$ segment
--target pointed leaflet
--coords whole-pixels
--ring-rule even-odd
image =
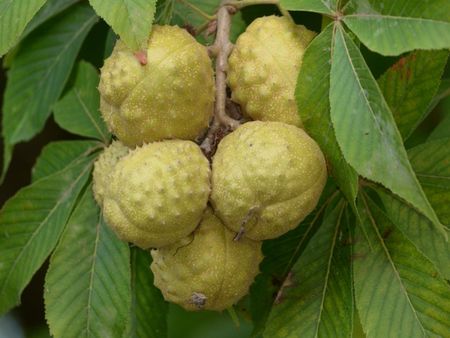
[[[431,261],[443,277],[450,280],[450,266],[449,262],[450,254],[450,242],[445,240],[441,233],[437,231],[430,221],[426,217],[419,213],[411,206],[392,194],[381,188],[377,187],[375,190],[380,198],[386,212],[386,216],[395,227],[400,230],[407,239],[426,257]]]
[[[250,291],[250,297],[252,318],[254,325],[253,336],[260,335],[263,333],[272,307],[274,302],[274,298],[279,291],[287,275],[300,256],[307,246],[312,237],[318,229],[325,209],[333,208],[329,204],[335,205],[339,195],[334,184],[326,187],[318,204],[320,206],[293,230],[275,239],[264,241],[263,246],[263,253],[265,257],[260,266],[261,273],[257,278]]]
[[[0,212],[0,314],[5,312],[20,302],[20,294],[55,246],[64,227],[80,192],[88,179],[94,156],[88,156],[47,177],[40,180],[22,189],[13,197],[7,201]]]
[[[37,13],[29,23],[26,27],[20,39],[22,39],[43,23],[48,20],[54,17],[72,5],[78,2],[80,0],[47,0],[45,4]]]
[[[323,192],[316,209],[300,224],[296,228],[281,236],[275,239],[264,241],[262,249],[265,258],[260,265],[261,274],[257,278],[250,291],[250,297],[252,317],[254,324],[253,335],[262,334],[268,319],[276,295],[282,286],[284,280],[307,246],[309,242],[320,226],[324,212],[324,210],[333,208],[340,199],[340,195],[335,186],[330,180]]]
[[[156,0],[88,0],[99,16],[105,20],[120,37],[121,40],[130,48],[134,50],[145,48],[150,34],[156,8]]]
[[[328,169],[349,201],[353,202],[356,198],[358,187],[358,177],[356,173],[345,160],[337,142],[330,116],[330,105],[329,101],[331,58],[331,47],[333,35],[333,26],[329,25],[320,35],[316,37],[308,47],[303,57],[301,70],[297,81],[296,94],[296,99],[300,115],[304,126],[309,135],[317,142],[327,158]]]
[[[400,132],[404,139],[408,138],[418,125],[426,116],[430,111],[428,108],[434,97],[439,87],[441,77],[447,62],[449,51],[415,51],[399,60],[387,71],[378,80],[378,84],[392,112]]]
[[[335,11],[337,6],[336,1],[338,0],[280,0],[280,6],[286,10],[299,11],[306,11],[319,13],[326,14],[331,14]]]
[[[357,47],[339,24],[336,29],[331,78],[330,102],[331,106],[331,117],[335,130],[337,139],[345,158],[359,174],[369,179],[380,183],[415,206],[443,231],[442,227],[413,172],[392,114],[375,80]]]
[[[446,0],[394,0],[376,1],[358,0],[351,3],[349,15],[344,16],[343,20],[347,25],[369,49],[384,55],[396,55],[416,49],[443,49],[450,48],[450,2]]]
[[[425,337],[446,336],[450,330],[450,323],[447,318],[450,311],[450,287],[439,275],[432,264],[424,257],[416,249],[399,231],[395,230],[391,223],[384,216],[375,204],[364,195],[360,207],[362,224],[371,240],[372,248],[369,248],[364,238],[360,227],[356,227],[355,241],[354,268],[354,283],[356,303],[364,330],[368,338],[403,337]]]
[[[104,146],[100,142],[92,141],[56,141],[48,144],[44,147],[35,164],[32,170],[32,181],[34,182],[42,178],[50,175],[61,170],[65,167],[78,162],[87,156],[100,149]]]
[[[443,223],[448,226],[450,225],[450,138],[442,138],[427,142],[411,149],[408,152],[412,166],[428,197],[437,214]]]
[[[342,200],[333,210],[329,210],[319,230],[314,236],[286,279],[284,287],[281,291],[282,295],[277,299],[281,302],[273,307],[266,327],[265,336],[270,337],[288,337],[349,336],[352,329],[352,291],[351,280],[349,246],[343,246],[338,240],[341,229],[342,215],[345,207]]]
[[[0,57],[6,53],[17,41],[28,23],[46,1],[47,0],[0,0]]]
[[[131,269],[132,273],[131,278],[132,295],[131,322],[131,337],[162,338],[167,337],[167,323],[168,303],[164,301],[160,291],[153,285],[153,276],[150,269],[151,259],[150,253],[133,246],[131,250]]]
[[[104,222],[100,211],[93,197],[92,186],[88,185],[81,199],[69,220],[66,228],[56,249],[51,258],[49,267],[46,277],[44,297],[46,309],[46,318],[53,336],[78,338],[87,337],[122,337],[128,324],[131,302],[129,252],[128,244],[120,240]]]
[[[102,141],[107,144],[111,136],[99,112],[99,103],[100,101],[98,89],[99,76],[95,68],[87,62],[82,61],[77,65],[75,82],[72,88],[67,92],[63,98],[58,101],[54,107],[54,115],[56,123],[62,128],[74,134],[94,138]]]
[[[97,18],[87,4],[81,4],[43,25],[26,38],[14,59],[11,69],[8,73],[8,80],[5,95],[3,123],[3,133],[6,142],[12,145],[19,142],[28,140],[38,133],[43,127],[45,122],[51,111],[51,107],[59,97],[69,76],[74,61],[82,42]]]

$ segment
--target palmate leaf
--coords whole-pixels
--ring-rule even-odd
[[[331,117],[335,130],[336,137],[345,158],[350,165],[361,175],[369,179],[380,183],[412,204],[432,221],[443,232],[443,228],[433,209],[427,199],[411,167],[400,135],[391,112],[375,80],[357,47],[341,26],[337,24],[331,72],[330,100],[331,108]]]
[[[307,11],[325,14],[332,14],[337,8],[337,4],[338,0],[280,0],[280,4],[283,8],[287,10],[300,11]]]
[[[376,205],[367,196],[363,196],[359,206],[362,224],[372,244],[370,248],[364,238],[360,227],[356,228],[355,240],[354,267],[354,284],[356,303],[364,330],[368,338],[380,337],[426,337],[447,336],[450,331],[450,324],[447,317],[450,312],[450,287],[441,277],[432,264],[397,230],[393,226]]]
[[[100,16],[107,22],[126,45],[133,50],[145,49],[151,29],[156,8],[156,0],[88,0],[99,16]]]
[[[322,224],[293,268],[278,296],[279,303],[273,306],[264,334],[267,337],[317,337],[321,336],[340,337],[349,337],[352,331],[353,303],[350,264],[351,246],[340,243],[338,239],[342,229],[345,204],[342,200],[332,210],[328,210]]]
[[[429,259],[444,278],[450,280],[450,242],[446,241],[444,237],[439,233],[427,218],[418,212],[411,206],[399,198],[393,195],[378,186],[375,190],[380,198],[385,210],[386,216],[389,220],[423,255]]]
[[[97,89],[99,80],[99,76],[95,68],[87,62],[82,61],[77,65],[75,82],[72,88],[67,92],[65,96],[56,103],[54,107],[54,114],[56,123],[62,128],[72,133],[79,135],[96,139],[108,143],[111,137],[105,123],[100,115],[99,108],[100,97]]]
[[[3,125],[3,132],[6,142],[13,144],[30,139],[41,130],[50,112],[51,107],[58,98],[70,73],[74,61],[82,42],[97,18],[87,4],[80,4],[63,15],[53,19],[31,34],[24,42],[13,62],[11,69],[8,73],[8,81],[5,93]]]
[[[445,68],[448,57],[448,51],[415,51],[399,60],[387,71],[378,80],[378,84],[392,112],[400,132],[404,139],[408,138],[418,125],[426,116],[430,111],[429,106],[433,99],[439,87],[441,77]]]
[[[128,244],[118,239],[106,224],[92,194],[92,186],[88,185],[70,219],[58,245],[50,260],[50,265],[46,276],[44,297],[46,310],[46,318],[50,328],[50,332],[56,337],[104,337],[119,338],[123,336],[128,324],[131,304],[130,273],[130,256]]]
[[[0,57],[6,53],[17,41],[28,23],[47,0],[0,0]]]
[[[264,241],[263,246],[263,253],[265,257],[260,266],[261,273],[257,278],[250,291],[250,305],[254,327],[252,336],[259,336],[263,333],[270,312],[274,303],[275,296],[279,291],[288,273],[292,268],[307,246],[309,242],[320,226],[325,208],[331,209],[330,205],[335,205],[340,196],[334,184],[328,184],[322,195],[317,208],[298,226],[294,229],[283,235],[275,239]]]
[[[438,216],[445,225],[450,226],[450,138],[442,138],[427,142],[409,150],[408,153],[414,170]]]
[[[329,25],[320,35],[316,37],[308,47],[303,57],[302,65],[297,82],[296,91],[296,100],[301,118],[304,126],[308,133],[319,145],[326,157],[329,171],[336,181],[348,200],[354,203],[358,190],[358,175],[345,160],[337,142],[330,116],[330,106],[329,97],[331,62],[331,46],[333,38],[333,26]]]
[[[450,3],[446,0],[431,0],[425,2],[421,0],[387,0],[383,1],[367,0],[352,0],[343,20],[346,24],[368,48],[383,55],[396,55],[416,49],[443,49],[450,48]]]
[[[41,179],[29,186],[22,189],[13,197],[7,201],[0,212],[0,315],[19,303],[21,293],[32,277],[56,245],[79,194],[89,177],[95,155],[91,155],[79,160],[51,175]]]
[[[22,39],[43,23],[48,20],[54,17],[68,8],[72,5],[80,1],[81,0],[46,0],[45,4],[37,13],[29,23],[26,27],[21,37]]]
[[[89,155],[102,148],[104,145],[96,141],[56,141],[48,144],[44,147],[35,164],[32,170],[32,183],[42,178],[53,174],[67,167],[80,161]]]
[[[131,276],[132,298],[132,307],[131,332],[130,336],[138,338],[144,337],[149,338],[162,338],[167,337],[167,323],[168,303],[164,301],[160,291],[153,285],[153,276],[150,269],[151,259],[150,253],[133,246],[131,250]]]
[[[37,29],[24,40],[20,49],[14,58],[11,69],[8,73],[8,79],[4,98],[2,131],[4,138],[5,149],[12,149],[13,145],[19,142],[28,140],[37,134],[43,127],[51,111],[51,107],[59,97],[70,74],[74,60],[85,37],[97,19],[94,12],[85,4],[79,4],[71,10],[49,21]],[[8,167],[10,161],[4,161],[4,168]]]

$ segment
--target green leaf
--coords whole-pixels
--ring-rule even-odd
[[[450,323],[447,318],[450,311],[450,287],[439,275],[432,264],[409,243],[399,231],[395,230],[373,202],[363,197],[364,204],[359,206],[363,226],[372,243],[371,249],[364,239],[361,228],[356,226],[354,264],[354,284],[356,303],[363,327],[368,338],[377,337],[425,337],[446,336],[450,330]]]
[[[100,96],[98,90],[99,76],[95,68],[87,62],[82,61],[77,65],[75,82],[72,88],[66,94],[63,98],[58,101],[54,107],[54,114],[56,123],[62,128],[74,134],[94,138],[102,141],[108,144],[111,136],[100,114],[99,109]]]
[[[329,99],[330,81],[331,59],[331,47],[333,36],[333,26],[329,25],[319,36],[317,36],[307,48],[303,57],[302,65],[297,82],[296,93],[296,99],[300,115],[304,126],[309,135],[317,142],[324,153],[326,157],[329,171],[348,200],[354,203],[358,189],[358,175],[354,170],[345,160],[337,142],[330,116],[330,104]]]
[[[384,55],[396,55],[416,49],[444,49],[450,47],[450,2],[446,0],[431,0],[427,1],[417,0],[387,0],[383,1],[373,0],[352,0],[347,11],[348,15],[344,16],[343,20],[348,26],[369,49]]]
[[[58,141],[47,144],[43,149],[32,170],[32,183],[40,179],[51,175],[63,169],[66,167],[78,162],[87,156],[102,148],[102,144],[95,141]]]
[[[156,8],[156,0],[88,0],[99,16],[100,16],[107,22],[126,45],[133,50],[137,50],[145,48],[150,34]]]
[[[46,277],[44,297],[46,309],[46,318],[53,336],[58,337],[122,337],[128,324],[131,302],[129,252],[128,244],[119,240],[104,222],[100,211],[92,195],[92,186],[88,185],[81,199],[69,220],[66,228],[56,249],[51,258],[49,267]]]
[[[324,210],[335,205],[339,195],[334,185],[326,187],[319,203],[319,207],[304,220],[299,226],[285,234],[275,239],[264,241],[263,246],[263,253],[265,257],[260,266],[261,273],[252,286],[250,292],[250,297],[252,317],[254,325],[253,336],[257,336],[262,334],[265,328],[271,310],[274,302],[274,296],[279,292],[284,280],[307,246],[309,242],[318,229],[321,223]]]
[[[427,142],[409,150],[409,157],[414,170],[438,216],[445,225],[450,225],[450,138],[442,138],[436,140]]]
[[[270,337],[344,337],[349,336],[352,331],[353,303],[350,263],[350,246],[341,244],[338,239],[341,231],[341,222],[344,209],[344,204],[342,200],[325,218],[320,228],[311,240],[300,258],[294,266],[284,284],[277,297],[278,304],[273,307],[265,332],[265,336]]]
[[[4,313],[20,302],[20,294],[55,246],[64,228],[81,190],[88,179],[93,160],[91,155],[67,167],[20,190],[14,197],[7,201],[0,212],[0,255],[1,259],[0,270],[0,314]]]
[[[450,252],[450,242],[446,241],[442,234],[438,232],[429,220],[418,212],[412,207],[397,197],[380,188],[374,188],[380,198],[386,212],[386,216],[392,224],[403,233],[404,236],[426,257],[430,260],[442,275],[446,279],[450,280],[450,266],[449,262]]]
[[[336,31],[331,72],[331,88],[330,93],[331,117],[335,130],[337,139],[346,160],[359,174],[369,179],[380,183],[415,206],[443,231],[442,226],[426,197],[411,167],[399,133],[391,112],[375,80],[357,47],[340,25]]]
[[[348,26],[369,49],[383,55],[398,55],[416,49],[446,49],[450,48],[450,23],[441,21],[417,18],[394,17],[394,16],[363,14],[345,16],[343,20]]]
[[[250,310],[253,326],[252,338],[261,338],[265,329],[275,298],[281,286],[278,280],[271,275],[263,271],[257,275],[253,283],[250,288]]]
[[[320,13],[325,14],[332,14],[336,9],[336,0],[331,0],[333,1],[327,0],[280,0],[281,7],[287,10],[298,11],[304,11]]]
[[[402,58],[398,61],[378,80],[378,84],[393,114],[399,130],[404,139],[408,138],[426,116],[430,112],[428,108],[439,87],[441,77],[446,66],[448,55],[448,51],[416,51]]]
[[[0,57],[6,53],[17,41],[28,23],[40,8],[42,7],[46,0],[0,0]]]
[[[132,337],[161,338],[167,337],[167,323],[168,303],[164,301],[160,291],[153,285],[153,276],[150,269],[151,259],[150,253],[133,246],[131,250],[131,269],[132,273],[131,277],[132,289]]]
[[[12,146],[19,142],[28,140],[38,133],[43,127],[51,111],[51,107],[59,97],[69,76],[74,61],[83,40],[97,19],[95,15],[87,4],[81,4],[71,10],[41,26],[26,38],[14,60],[11,69],[8,73],[8,80],[5,93],[3,112],[3,135],[6,143]]]
[[[46,0],[45,4],[37,13],[29,23],[22,34],[21,39],[25,37],[44,22],[54,17],[80,0]]]

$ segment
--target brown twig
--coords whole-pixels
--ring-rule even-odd
[[[206,154],[210,154],[215,150],[213,149],[217,133],[222,129],[234,130],[238,127],[240,123],[226,114],[226,106],[227,94],[226,89],[227,87],[226,82],[228,67],[228,58],[234,46],[229,39],[231,23],[231,17],[236,11],[235,7],[224,5],[224,1],[218,10],[216,22],[217,22],[216,36],[214,44],[209,47],[208,51],[211,56],[216,57],[216,63],[215,67],[216,73],[216,83],[215,106],[214,117],[207,135],[201,145],[201,147]]]

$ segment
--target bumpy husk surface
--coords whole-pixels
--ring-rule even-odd
[[[199,223],[206,208],[210,189],[210,172],[209,163],[197,145],[191,141],[175,140],[169,140],[149,144],[137,148],[119,160],[110,178],[109,186],[103,200],[103,210],[106,221],[121,239],[131,242],[143,248],[159,247],[173,243],[191,233]]]
[[[242,125],[222,140],[213,159],[212,172],[212,189],[211,198],[214,209],[225,225],[235,232],[244,231],[245,236],[255,240],[275,238],[296,227],[316,206],[327,179],[327,171],[325,159],[318,145],[301,129],[294,126],[278,122],[268,122],[254,121]]]
[[[104,150],[104,151],[98,158],[94,165],[93,176],[93,190],[94,196],[98,204],[102,207],[105,193],[108,188],[111,179],[111,175],[115,168],[117,162],[129,152],[129,148],[125,146],[119,141],[115,141]]]
[[[250,286],[259,271],[258,266],[263,257],[261,251],[261,242],[244,239],[233,241],[234,234],[225,227],[218,218],[213,215],[212,211],[208,209],[201,224],[193,234],[170,246],[150,251],[153,258],[151,266],[154,276],[154,283],[161,291],[166,300],[178,304],[189,311],[208,310],[220,311],[233,305],[248,292]]]
[[[307,46],[316,34],[300,25],[295,25],[286,17],[269,16],[256,19],[249,25],[244,33],[240,35],[229,59],[229,66],[228,79],[229,85],[232,90],[232,99],[241,105],[243,112],[254,120],[277,121],[302,126],[294,96],[297,79],[300,69],[304,52]]]
[[[101,70],[99,89],[101,95],[100,110],[110,130],[125,144],[131,147],[154,141],[165,139],[186,139],[193,140],[201,134],[207,126],[213,110],[214,92],[214,81],[212,64],[205,47],[198,43],[187,31],[175,26],[161,26],[155,25],[149,39],[147,53],[147,64],[142,65],[131,50],[119,41]]]

